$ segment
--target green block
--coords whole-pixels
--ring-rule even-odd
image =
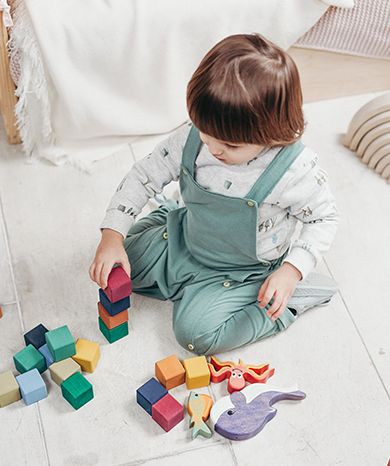
[[[46,362],[44,356],[32,345],[30,344],[24,348],[13,356],[14,362],[16,368],[21,374],[31,370],[35,368],[41,373],[46,370]]]
[[[70,357],[76,354],[76,350],[75,341],[67,325],[66,325],[45,333],[46,342],[55,362],[57,362]]]
[[[98,318],[99,322],[99,326],[100,330],[108,341],[112,343],[128,335],[128,322],[124,322],[124,323],[112,329],[108,329],[100,317]]]
[[[78,409],[84,405],[94,397],[92,384],[79,372],[77,372],[71,376],[64,381],[61,385],[61,389],[63,397],[71,404],[73,408]]]

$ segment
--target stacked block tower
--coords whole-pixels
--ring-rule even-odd
[[[112,269],[108,278],[108,283],[105,289],[99,288],[99,294],[98,311],[99,315],[98,320],[100,330],[108,341],[112,343],[128,335],[128,310],[130,306],[130,295],[132,291],[130,278],[120,266]]]

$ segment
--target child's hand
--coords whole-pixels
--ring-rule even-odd
[[[297,268],[286,261],[282,266],[270,275],[268,277],[260,288],[258,296],[259,306],[264,308],[270,301],[272,297],[275,300],[265,314],[269,317],[274,321],[284,312],[288,301],[294,292],[297,284],[303,277]]]
[[[102,238],[98,246],[93,263],[91,265],[89,271],[90,278],[95,282],[103,289],[107,287],[107,282],[108,276],[115,264],[120,264],[130,278],[131,269],[127,254],[123,245],[123,238],[121,234],[113,230],[107,229],[103,229]]]

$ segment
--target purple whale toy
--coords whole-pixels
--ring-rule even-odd
[[[232,440],[244,440],[252,437],[262,430],[265,425],[276,416],[277,410],[272,405],[277,402],[283,400],[301,400],[307,397],[305,393],[295,388],[285,390],[281,390],[268,387],[261,384],[252,384],[240,391],[235,392],[218,400],[213,406],[210,414],[210,418],[216,432],[225,437]]]

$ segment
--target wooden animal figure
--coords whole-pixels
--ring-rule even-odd
[[[272,405],[281,400],[301,400],[307,397],[305,393],[295,388],[292,389],[282,390],[272,388],[258,384],[249,385],[241,391],[233,393],[218,400],[213,406],[210,414],[210,418],[216,432],[225,437],[232,440],[244,440],[252,437],[262,430],[265,425],[276,416],[277,411]]]
[[[238,364],[231,361],[222,362],[212,355],[208,364],[211,376],[211,382],[218,383],[229,377],[228,386],[228,392],[231,393],[242,390],[246,386],[246,382],[251,383],[264,383],[274,374],[275,368],[269,368],[269,364],[255,365],[244,364],[244,363],[240,358]]]
[[[209,418],[210,412],[213,402],[211,396],[204,394],[199,394],[191,391],[189,396],[187,408],[188,412],[191,417],[189,427],[193,428],[192,433],[192,439],[195,439],[198,435],[202,435],[204,437],[209,438],[212,436],[212,432],[205,422]]]

